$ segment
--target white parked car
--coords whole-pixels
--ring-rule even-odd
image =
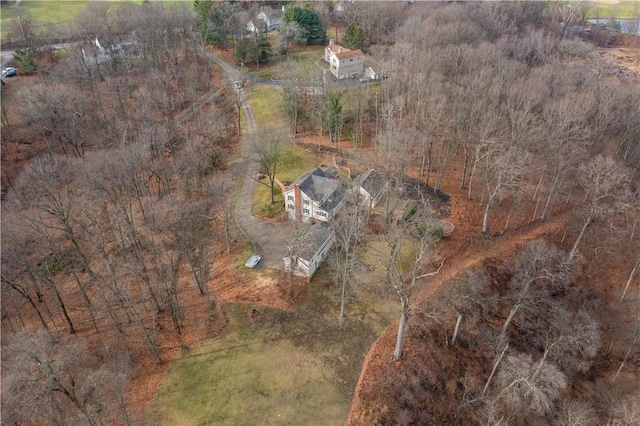
[[[2,70],[2,77],[6,77],[4,78],[10,77],[17,76],[17,69],[13,67],[9,67]]]
[[[245,266],[249,267],[250,268],[256,268],[261,260],[261,255],[255,254],[254,254],[245,262]]]

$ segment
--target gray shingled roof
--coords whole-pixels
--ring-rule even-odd
[[[385,182],[382,176],[375,171],[373,169],[361,174],[353,180],[353,187],[362,187],[366,191],[372,196],[374,197],[384,188]]]
[[[326,211],[330,211],[339,204],[344,197],[344,191],[342,187],[341,182],[337,177],[337,172],[333,166],[325,169],[317,168],[306,172],[302,175],[294,182],[294,186],[299,185],[302,193],[303,193],[314,201],[319,203],[320,208]]]
[[[333,231],[318,222],[312,225],[306,230],[304,240],[297,255],[308,263],[313,256],[325,241],[326,241]]]

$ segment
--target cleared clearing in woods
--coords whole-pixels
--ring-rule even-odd
[[[349,303],[347,320],[341,324],[338,320],[338,303],[331,283],[321,270],[310,285],[305,303],[295,313],[249,304],[228,304],[225,309],[230,322],[223,336],[202,343],[192,348],[183,348],[181,356],[173,360],[147,410],[146,421],[151,424],[178,424],[185,425],[208,424],[228,425],[249,424],[301,424],[330,425],[345,424],[360,366],[371,343],[395,317],[394,303],[377,297],[377,306],[368,305],[365,297],[358,297],[358,303]]]

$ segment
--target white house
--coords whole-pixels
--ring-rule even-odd
[[[119,43],[109,44],[102,42],[102,44],[97,36],[90,44],[85,43],[85,47],[81,48],[83,56],[85,62],[89,65],[95,66],[111,60],[114,58],[123,58],[136,56],[140,55],[138,42],[134,39],[120,41]]]
[[[357,194],[354,198],[359,204],[366,203],[370,208],[374,208],[383,196],[387,185],[385,179],[373,169],[369,170],[353,179],[350,185],[340,180],[336,169],[332,167],[322,168],[317,167],[302,174],[289,188],[284,191],[285,208],[291,220],[306,222],[317,220],[326,222],[332,219],[344,205],[347,200],[346,193]]]
[[[387,183],[382,176],[372,169],[354,178],[352,185],[352,191],[356,191],[358,195],[357,200],[358,204],[365,203],[371,208],[375,208],[375,207],[382,197],[387,186]]]
[[[263,32],[268,32],[273,31],[279,28],[282,22],[282,16],[285,6],[282,6],[282,9],[263,8],[257,15],[255,19],[250,21],[247,25],[247,30],[254,33]]]
[[[308,222],[314,219],[326,222],[335,216],[336,212],[341,208],[345,201],[345,189],[340,180],[336,169],[332,167],[323,169],[319,167],[308,171],[303,174],[284,192],[285,204],[285,208],[288,213],[290,219],[304,222]]]
[[[292,242],[292,251],[291,255],[283,258],[284,261],[285,271],[298,276],[305,276],[309,281],[318,267],[326,258],[329,251],[335,242],[335,233],[324,225],[318,222],[305,229],[303,233],[296,241]]]
[[[364,72],[365,57],[361,50],[352,50],[335,44],[333,40],[330,40],[329,45],[325,47],[324,60],[329,63],[331,72],[337,79],[354,78],[361,76]]]

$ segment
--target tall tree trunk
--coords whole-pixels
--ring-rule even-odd
[[[454,346],[458,335],[460,326],[463,318],[463,313],[461,312],[456,311],[457,317],[456,325],[455,326],[454,331],[451,342],[451,346]]]
[[[585,221],[581,230],[575,242],[569,255],[569,260],[573,260],[577,252],[577,249],[586,231],[586,230],[591,223],[593,219],[591,213],[588,218]]]
[[[628,289],[637,271],[640,266],[640,256],[639,256],[636,261],[635,265],[630,274],[624,289],[620,298],[620,302],[623,302],[626,295]]]
[[[403,346],[405,334],[406,323],[408,316],[408,302],[402,299],[402,311],[398,328],[395,350],[394,351],[394,361],[401,361],[402,357]]]
[[[345,300],[346,286],[346,282],[343,278],[341,297],[340,320],[344,320],[345,318]]]
[[[71,271],[77,283],[78,287],[87,306],[93,327],[98,334],[99,330],[97,326],[93,311],[93,305],[90,300],[78,276],[75,271]]]
[[[64,302],[59,291],[55,282],[51,276],[46,276],[42,278],[49,286],[53,292],[60,308],[64,319],[68,326],[70,334],[75,334],[75,329],[72,321],[69,316]],[[50,273],[50,265],[44,265],[47,269],[46,273]]]
[[[511,322],[513,318],[517,312],[520,306],[521,305],[517,304],[510,310],[510,312],[507,318],[504,323],[498,338],[501,343],[506,333],[506,331]]]
[[[552,179],[552,182],[543,211],[540,217],[541,220],[544,221],[547,219],[547,213],[552,199],[555,195],[556,189],[560,180],[560,174],[558,170],[556,170]]]
[[[483,217],[482,232],[485,237],[488,233],[488,222],[489,212],[492,202],[492,197],[493,196],[489,195],[485,208],[485,209]]]
[[[507,343],[504,347],[501,353],[497,359],[492,368],[492,370],[489,377],[486,382],[482,392],[482,396],[484,396],[496,371],[498,366],[507,350],[509,348],[509,344]]]
[[[463,150],[463,169],[461,175],[460,188],[463,189],[465,185],[466,175],[468,167],[469,157],[467,148],[465,144],[462,144]]]

